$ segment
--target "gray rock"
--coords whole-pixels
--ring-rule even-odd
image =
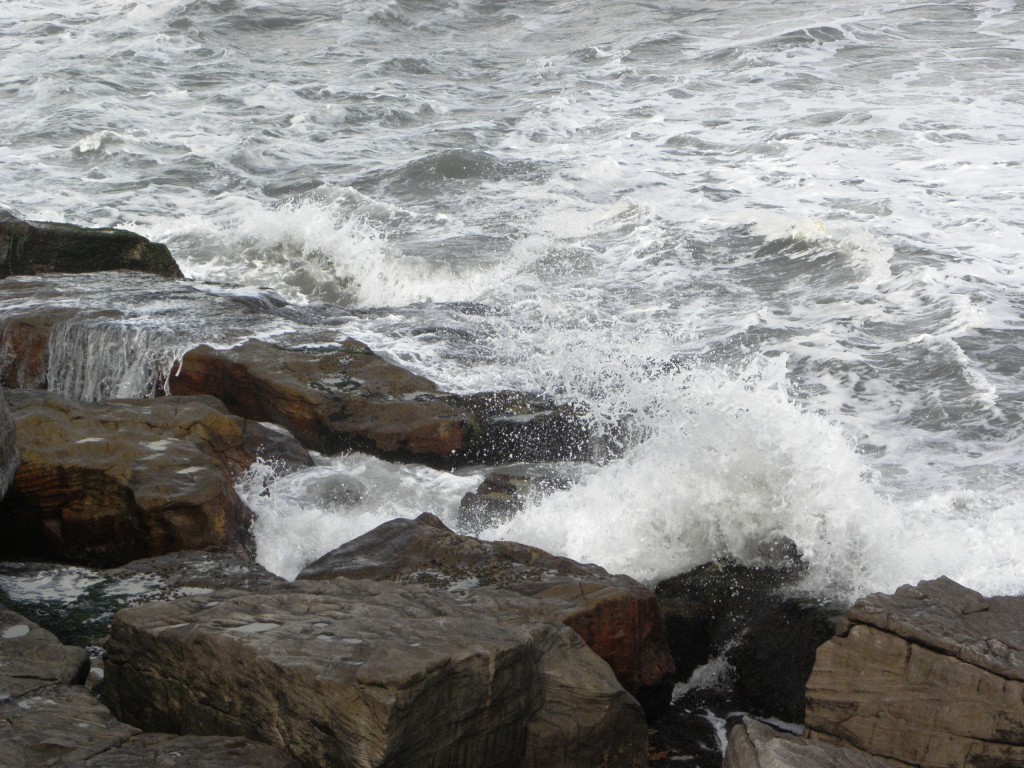
[[[339,577],[427,584],[471,597],[481,588],[496,588],[530,599],[515,604],[525,621],[560,621],[578,632],[589,647],[610,665],[623,686],[641,701],[650,713],[666,705],[675,671],[665,638],[664,624],[653,592],[627,576],[611,575],[597,565],[583,564],[508,540],[488,542],[455,533],[427,512],[414,520],[396,518],[320,557],[300,572],[299,579],[329,579]]]
[[[824,742],[851,745],[870,753],[926,768],[954,765],[1024,767],[1024,667],[1021,662],[1024,597],[984,597],[945,578],[898,589],[895,595],[872,595],[857,602],[837,629],[837,636],[818,649],[817,659],[807,686],[806,723],[809,737]]]
[[[20,462],[20,458],[16,443],[15,426],[3,394],[3,388],[0,386],[0,500],[2,500],[12,480]]]
[[[424,587],[339,579],[331,582],[294,582],[251,594],[228,592],[130,608],[119,613],[112,626],[104,694],[114,712],[142,728],[198,734],[243,735],[287,750],[305,766],[449,766],[644,766],[647,734],[640,707],[616,682],[609,669],[566,628],[550,624],[507,624],[447,594]]]
[[[810,742],[791,734],[778,731],[754,719],[745,718],[730,731],[723,768],[893,768],[894,764],[852,749]]]
[[[84,681],[89,669],[88,657],[83,649],[64,645],[51,633],[20,615],[0,606],[0,702],[7,701],[30,693],[55,683],[80,683]]]
[[[173,551],[245,543],[252,514],[235,491],[235,478],[261,456],[290,468],[313,463],[304,449],[286,435],[231,415],[214,398],[166,398],[85,403],[34,390],[5,391],[16,424],[21,463],[0,509],[7,522],[0,552],[9,557],[31,557],[114,566],[134,559]]]
[[[240,737],[182,736],[167,734],[141,733],[117,747],[109,750],[87,760],[83,768],[299,768],[299,763],[283,753],[270,747]]]
[[[67,224],[24,221],[6,215],[0,217],[0,277],[15,275],[31,275],[55,272],[78,273],[125,269],[146,272],[166,277],[181,278],[182,274],[166,246],[152,242],[137,234],[119,229],[93,229]]]

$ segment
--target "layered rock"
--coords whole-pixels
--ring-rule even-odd
[[[20,456],[16,446],[15,425],[3,394],[3,389],[0,385],[0,500],[2,500],[13,478],[20,461]]]
[[[236,493],[234,479],[259,457],[291,468],[312,463],[305,451],[286,435],[228,414],[213,398],[170,398],[83,403],[36,391],[6,392],[16,425],[21,464],[0,509],[6,530],[0,548],[5,556],[34,557],[103,565],[118,565],[134,559],[180,550],[244,543],[252,514]]]
[[[355,449],[392,460],[413,461],[444,468],[475,462],[582,458],[587,449],[582,418],[570,409],[554,409],[511,392],[464,397],[440,393],[434,383],[384,360],[362,343],[350,339],[335,347],[290,349],[251,339],[231,349],[215,349],[205,344],[189,351],[168,386],[173,394],[208,394],[220,398],[233,413],[255,420],[272,422],[288,428],[305,446],[329,454]]]
[[[487,542],[452,532],[438,518],[426,513],[414,520],[395,519],[319,558],[300,573],[299,579],[329,579],[339,577],[427,584],[472,598],[481,588],[492,588],[529,598],[509,608],[530,621],[560,621],[575,630],[592,650],[609,664],[622,684],[652,711],[667,702],[675,670],[666,645],[664,627],[654,593],[628,577],[613,576],[598,566],[580,564],[526,545],[504,541]]]
[[[810,739],[850,745],[879,756],[926,768],[945,766],[1024,766],[1024,597],[986,597],[944,578],[899,588],[894,595],[874,594],[857,602],[837,628],[836,636],[818,650],[817,660],[807,687],[806,723]]]
[[[104,228],[95,229],[66,224],[20,220],[0,214],[0,278],[15,275],[31,275],[56,272],[75,273],[115,270],[134,270],[175,278],[184,277],[166,246],[152,242],[142,236],[125,230]]]
[[[730,730],[723,768],[896,768],[893,764],[852,749],[810,742],[788,733],[781,732],[751,718],[745,718]]]
[[[64,645],[51,633],[18,614],[0,606],[0,702],[16,699],[57,683],[62,684],[77,684],[83,682],[88,674],[89,664],[87,654],[83,649]]]
[[[421,767],[644,766],[647,734],[640,709],[599,659],[569,630],[554,624],[510,624],[439,591],[419,586],[339,579],[327,582],[293,582],[250,594],[231,591],[126,609],[117,615],[111,631],[105,696],[115,712],[143,728],[249,736],[288,750],[304,765]]]

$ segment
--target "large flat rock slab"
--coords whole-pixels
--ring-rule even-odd
[[[1020,653],[1024,615],[1024,597],[985,597],[944,578],[898,589],[895,595],[872,595],[857,602],[838,627],[837,636],[819,648],[816,663],[808,683],[806,721],[809,737],[820,741],[850,745],[876,755],[927,768],[954,765],[1024,767],[1024,686]]]
[[[4,391],[15,423],[21,462],[0,509],[5,528],[0,553],[8,557],[31,557],[109,566],[177,550],[238,544],[246,541],[251,512],[235,491],[235,478],[259,457],[287,468],[312,464],[308,454],[289,436],[229,414],[214,398],[169,398],[82,403],[37,390]]]
[[[508,624],[443,592],[419,586],[338,579],[330,582],[294,582],[254,593],[226,592],[128,608],[117,615],[111,629],[104,695],[115,713],[141,728],[196,734],[242,735],[288,750],[304,766],[450,766],[640,766],[646,762],[646,729],[640,708],[615,680],[610,670],[568,629],[552,624]]]
[[[479,588],[499,589],[530,599],[514,605],[530,621],[560,621],[575,630],[593,651],[610,665],[623,686],[645,704],[656,710],[658,701],[669,694],[675,669],[666,642],[664,626],[654,593],[629,577],[611,575],[601,567],[555,556],[537,548],[506,541],[484,541],[452,532],[437,517],[426,513],[413,520],[395,519],[345,544],[311,563],[300,574],[299,579],[329,579],[339,577],[426,584],[470,597]]]
[[[754,719],[745,718],[730,731],[723,768],[897,768],[895,764],[852,749],[807,741],[792,734],[778,731]]]
[[[56,683],[70,684],[83,682],[88,674],[89,664],[86,652],[80,648],[64,645],[50,632],[22,616],[0,606],[0,702],[8,701]]]

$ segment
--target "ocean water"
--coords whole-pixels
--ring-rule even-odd
[[[64,327],[54,343],[50,386],[81,398],[150,393],[189,344],[297,336],[326,345],[350,335],[455,392],[512,387],[589,405],[596,430],[629,417],[637,437],[621,456],[586,467],[578,484],[531,503],[516,519],[483,534],[523,541],[652,581],[726,554],[754,563],[759,542],[782,535],[795,541],[809,564],[808,588],[850,596],[944,574],[985,592],[1024,593],[1024,385],[1024,5],[1010,0],[915,2],[896,0],[656,0],[646,3],[519,0],[275,0],[6,0],[0,10],[0,205],[28,218],[130,228],[168,244],[191,283],[171,289],[127,280],[90,292],[67,280],[56,293],[34,296],[31,284],[11,302],[130,306],[125,320]],[[353,456],[322,458],[316,469],[283,479],[257,472],[243,485],[257,510],[260,561],[290,577],[308,560],[387,519],[431,511],[452,522],[460,497],[486,477],[487,467],[445,474]],[[198,312],[199,298],[222,309]]]

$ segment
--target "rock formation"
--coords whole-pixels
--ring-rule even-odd
[[[875,755],[926,768],[953,766],[1024,766],[1024,597],[985,597],[944,577],[899,588],[894,595],[874,594],[858,601],[837,628],[836,637],[821,647],[807,689],[806,723],[809,737],[822,742],[850,745]]]
[[[288,436],[231,415],[213,398],[170,398],[82,403],[37,391],[5,391],[16,424],[21,463],[0,509],[5,527],[0,554],[107,565],[178,550],[244,543],[251,514],[234,489],[234,477],[259,457],[291,467],[310,465],[309,455]]]
[[[327,579],[339,577],[426,584],[455,592],[470,600],[480,588],[496,589],[531,598],[515,607],[525,621],[559,621],[574,629],[594,652],[609,664],[624,687],[652,711],[666,703],[675,671],[665,640],[664,626],[653,592],[626,576],[613,576],[598,566],[580,564],[526,545],[504,541],[487,542],[452,532],[436,517],[426,513],[414,520],[395,519],[345,544],[310,564],[300,574],[299,579]]]
[[[639,706],[616,682],[610,671],[569,629],[553,624],[509,623],[440,591],[420,586],[339,579],[325,582],[298,581],[247,594],[234,591],[137,606],[120,612],[112,625],[104,695],[115,713],[140,727],[196,734],[243,734],[287,750],[305,766],[431,768],[435,766],[628,768],[646,764],[647,732]]]
[[[152,242],[137,234],[119,229],[92,229],[66,224],[24,221],[0,214],[0,278],[15,275],[29,275],[58,272],[75,273],[128,269],[175,278],[184,277],[166,246]]]
[[[2,500],[12,480],[20,462],[20,458],[16,443],[15,426],[5,399],[2,386],[0,386],[0,500]]]
[[[723,768],[895,768],[893,764],[852,749],[811,742],[788,733],[781,732],[751,718],[745,718],[731,729],[724,761]]]

